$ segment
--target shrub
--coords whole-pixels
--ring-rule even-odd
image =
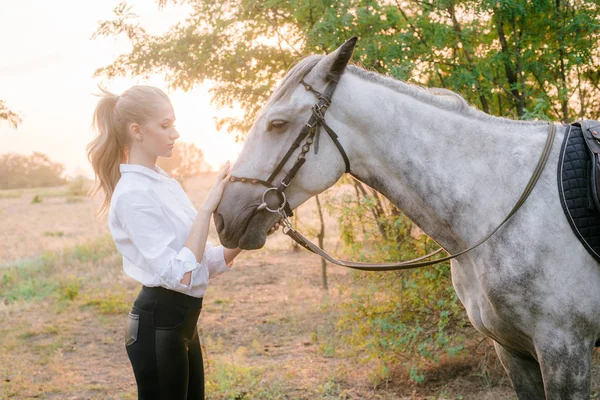
[[[366,361],[377,359],[381,366],[375,379],[388,379],[392,367],[403,365],[408,369],[411,380],[418,382],[424,379],[422,370],[425,365],[436,362],[443,354],[455,355],[463,349],[465,329],[469,330],[466,315],[452,287],[449,262],[423,268],[396,272],[354,272],[353,284],[342,289],[348,294],[342,304],[343,313],[336,326],[355,353]],[[336,215],[341,229],[341,238],[348,258],[368,262],[391,262],[418,257],[434,250],[438,246],[425,235],[412,237],[413,223],[390,203],[374,191],[368,192],[360,183],[354,182],[355,194],[343,194],[328,200],[328,210]]]

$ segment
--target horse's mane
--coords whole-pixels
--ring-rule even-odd
[[[435,106],[439,108],[481,120],[521,124],[548,124],[544,121],[525,121],[493,116],[486,113],[472,106],[459,94],[447,89],[439,88],[428,88],[410,84],[398,79],[373,72],[354,65],[348,65],[347,71],[363,79],[407,95],[418,101]],[[271,105],[295,90],[302,80],[324,56],[320,55],[312,55],[299,60],[284,77],[263,109],[266,110]]]

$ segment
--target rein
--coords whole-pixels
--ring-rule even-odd
[[[474,249],[485,242],[507,222],[508,222],[523,204],[535,186],[543,170],[551,150],[555,135],[556,130],[555,125],[551,124],[549,130],[544,148],[537,165],[523,193],[513,208],[501,223],[484,238],[472,246],[455,254],[441,258],[427,261],[423,261],[433,256],[444,249],[441,248],[424,256],[410,260],[402,261],[395,263],[363,263],[339,260],[333,257],[320,248],[294,229],[287,217],[283,213],[285,227],[283,232],[308,250],[320,256],[331,263],[354,269],[366,271],[382,271],[403,270],[416,268],[433,265],[442,262],[453,259]]]
[[[336,134],[325,122],[324,115],[331,103],[331,99],[337,85],[337,79],[330,82],[322,94],[302,80],[301,83],[307,91],[314,93],[320,101],[312,107],[312,114],[308,122],[304,125],[295,141],[269,178],[265,181],[255,178],[237,177],[231,176],[229,181],[256,184],[260,184],[267,187],[262,197],[262,202],[255,211],[265,210],[280,214],[284,222],[283,232],[303,247],[334,264],[354,269],[366,271],[382,271],[403,270],[433,265],[453,259],[474,249],[485,242],[507,222],[508,222],[524,203],[535,186],[544,168],[553,145],[556,129],[555,124],[550,124],[546,142],[535,169],[529,181],[522,194],[512,209],[500,224],[481,240],[470,247],[452,255],[432,260],[426,260],[442,251],[442,248],[418,258],[392,263],[365,263],[346,261],[335,258],[320,248],[296,230],[295,230],[288,217],[293,215],[285,195],[285,191],[300,168],[306,161],[305,157],[314,142],[315,146],[315,153],[317,155],[321,125],[331,138],[345,161],[346,173],[350,173],[350,162]],[[283,168],[286,163],[305,138],[306,140],[296,161],[290,170],[276,187],[272,183],[275,177]],[[266,200],[266,195],[271,191],[275,192],[280,202],[279,208],[270,208]]]

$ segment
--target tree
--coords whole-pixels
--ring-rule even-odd
[[[208,167],[204,160],[204,155],[202,151],[193,144],[178,142],[175,147],[171,157],[167,158],[159,158],[158,165],[166,172],[170,175],[181,178],[185,178],[196,175],[202,171],[206,171]]]
[[[66,180],[62,176],[65,169],[62,164],[51,161],[47,155],[39,152],[34,152],[29,156],[13,153],[8,153],[0,155],[0,189],[7,189],[56,186],[65,184]]]
[[[6,106],[4,101],[0,100],[0,120],[4,120],[8,121],[9,125],[15,128],[22,122],[22,120],[19,114],[12,111]]]
[[[305,54],[330,52],[351,35],[358,35],[361,39],[356,50],[355,60],[366,68],[424,85],[447,88],[460,93],[469,101],[488,113],[516,118],[543,118],[565,120],[583,116],[600,118],[599,95],[600,72],[596,66],[600,28],[597,2],[586,0],[574,3],[516,0],[441,0],[437,1],[309,0],[254,2],[235,0],[216,2],[186,0],[193,4],[193,11],[186,21],[173,27],[163,36],[151,36],[140,26],[136,16],[124,2],[115,9],[116,20],[102,22],[94,36],[127,34],[134,50],[118,57],[112,64],[99,69],[96,73],[113,76],[163,73],[173,88],[188,89],[208,78],[215,83],[212,92],[216,104],[223,107],[237,102],[246,113],[244,118],[221,120],[230,129],[245,132],[278,80],[294,61]],[[168,0],[160,0],[159,5],[167,4]]]

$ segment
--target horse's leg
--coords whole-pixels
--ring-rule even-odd
[[[511,381],[513,387],[517,394],[519,400],[545,400],[544,386],[540,366],[536,360],[532,358],[519,355],[509,351],[496,342],[494,342],[495,349],[500,360]]]
[[[547,400],[588,400],[590,394],[591,372],[592,356],[594,341],[581,338],[574,338],[565,341],[566,336],[562,335],[557,331],[552,339],[536,347],[543,377]]]

